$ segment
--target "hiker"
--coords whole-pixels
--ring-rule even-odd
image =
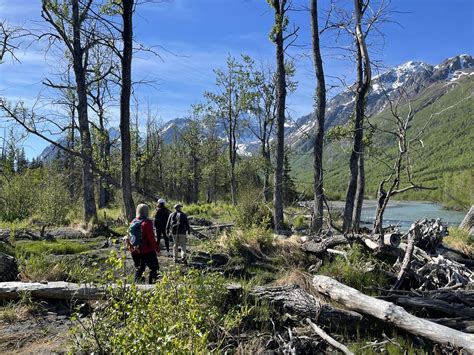
[[[135,278],[135,282],[141,281],[145,280],[142,276],[145,270],[146,266],[148,266],[150,270],[149,279],[150,284],[154,283],[157,277],[157,274],[159,267],[157,256],[161,252],[155,238],[153,230],[153,222],[148,218],[149,214],[149,207],[145,204],[139,204],[136,209],[136,218],[130,223],[129,232],[127,243],[133,259],[136,269]]]
[[[159,199],[154,220],[154,224],[156,232],[156,236],[158,245],[160,245],[161,239],[163,237],[167,253],[167,256],[171,256],[169,252],[169,240],[166,228],[168,220],[170,213],[169,209],[165,206],[166,202],[164,199]]]
[[[174,261],[178,263],[178,246],[182,247],[181,248],[181,258],[184,263],[186,263],[186,241],[187,237],[186,233],[190,232],[189,222],[186,214],[182,210],[183,205],[178,204],[174,205],[175,211],[169,217],[167,225],[167,232],[173,236],[174,243],[173,247],[173,251]]]

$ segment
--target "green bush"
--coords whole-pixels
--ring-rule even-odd
[[[59,175],[48,169],[29,169],[21,174],[12,174],[0,180],[0,194],[2,202],[0,205],[0,220],[7,222],[13,222],[26,220],[32,218],[34,222],[51,225],[62,225],[67,223],[67,215],[71,206],[66,188]]]
[[[308,224],[304,217],[305,216],[297,216],[297,217],[293,219],[293,227],[297,229],[305,228],[308,227]]]
[[[107,353],[174,353],[178,354],[191,353],[207,353],[213,350],[218,351],[222,345],[223,334],[241,323],[243,313],[237,308],[229,309],[229,305],[225,302],[227,293],[223,277],[217,274],[208,274],[193,270],[183,273],[179,270],[164,273],[162,279],[151,292],[140,291],[133,284],[126,288],[123,279],[115,280],[120,287],[107,287],[107,306],[99,308],[89,320],[77,319],[79,323],[73,331],[76,339],[75,351]],[[122,268],[123,259],[117,259],[113,265],[118,271]]]
[[[262,199],[261,193],[256,190],[249,190],[240,194],[239,199],[235,213],[235,219],[238,226],[244,229],[255,227],[273,228],[273,214],[270,206],[265,203]]]

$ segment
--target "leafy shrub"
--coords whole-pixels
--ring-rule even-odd
[[[79,324],[74,330],[77,351],[108,353],[206,353],[212,350],[218,351],[221,346],[220,340],[223,339],[223,333],[241,323],[242,315],[239,309],[229,309],[225,301],[227,292],[223,277],[217,274],[208,274],[193,270],[183,273],[179,270],[164,273],[161,281],[149,292],[141,291],[133,284],[126,288],[123,279],[115,279],[119,287],[107,287],[107,306],[99,308],[88,321],[77,318]],[[110,261],[118,271],[123,267],[123,258]],[[213,344],[211,349],[208,344]]]
[[[235,217],[237,225],[244,229],[247,229],[253,227],[273,228],[273,216],[271,208],[261,199],[261,193],[254,190],[249,190],[240,194],[236,212],[235,213]]]
[[[71,204],[68,198],[68,194],[65,186],[62,182],[60,176],[47,169],[29,169],[21,174],[11,174],[0,181],[0,194],[2,202],[0,205],[0,219],[7,222],[12,222],[25,220],[33,217],[33,221],[43,224],[60,225],[67,223],[66,217]]]
[[[0,194],[2,202],[0,205],[0,218],[5,221],[12,222],[29,218],[34,210],[39,197],[39,192],[38,183],[40,179],[40,174],[36,171],[28,171],[23,174],[9,176],[4,179],[0,185]]]
[[[300,215],[293,219],[293,227],[297,229],[300,229],[308,227],[308,224],[304,217]]]

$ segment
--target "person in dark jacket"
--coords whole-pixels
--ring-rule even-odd
[[[130,223],[133,223],[138,220],[141,220],[141,231],[142,245],[137,249],[131,250],[132,257],[136,268],[135,278],[135,282],[142,281],[143,277],[142,276],[147,265],[150,269],[149,280],[150,285],[156,281],[159,265],[157,255],[159,255],[160,251],[158,244],[157,244],[153,230],[153,222],[148,218],[149,214],[149,207],[145,204],[139,204],[136,209],[136,218]]]
[[[169,240],[166,228],[170,213],[169,209],[165,206],[166,202],[163,198],[158,200],[158,205],[155,216],[154,220],[154,224],[156,232],[157,242],[159,246],[162,236],[163,238],[167,252],[167,256],[170,256],[169,251]]]
[[[169,216],[167,224],[167,232],[173,236],[174,243],[173,247],[173,251],[174,261],[178,263],[178,246],[182,247],[181,248],[181,258],[183,262],[186,262],[186,246],[187,234],[189,234],[190,230],[188,219],[186,214],[182,210],[182,205],[176,204],[174,207],[175,211]]]

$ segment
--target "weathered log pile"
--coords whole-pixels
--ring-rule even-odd
[[[474,353],[474,335],[468,334],[474,332],[474,275],[471,262],[463,263],[459,261],[471,261],[468,256],[454,250],[446,248],[442,245],[443,238],[448,235],[447,226],[437,219],[417,221],[406,234],[395,237],[375,235],[328,235],[322,238],[310,238],[301,245],[304,251],[318,255],[321,258],[335,252],[331,248],[355,243],[359,243],[385,263],[392,261],[393,265],[387,273],[392,273],[392,286],[388,289],[377,289],[382,295],[376,298],[371,297],[325,276],[314,276],[313,284],[317,291],[346,308],[377,319],[410,333],[454,349],[461,349],[467,353]]]

